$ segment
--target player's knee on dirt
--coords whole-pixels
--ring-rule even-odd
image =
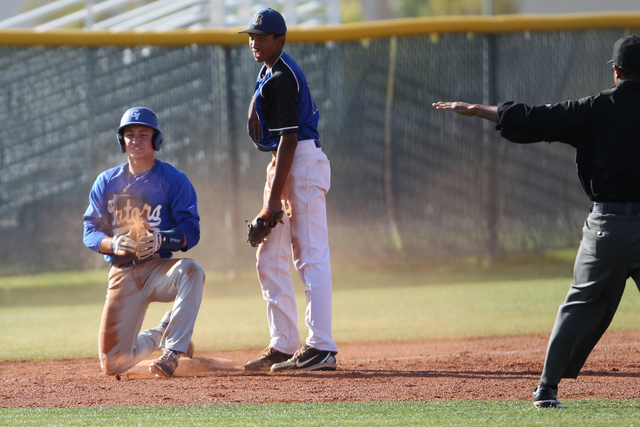
[[[106,355],[101,355],[100,360],[100,365],[103,371],[107,375],[116,375],[121,374],[127,370],[122,363],[121,357],[110,357]]]

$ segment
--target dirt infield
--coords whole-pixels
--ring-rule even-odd
[[[236,369],[168,379],[133,379],[124,374],[120,380],[103,375],[96,359],[0,363],[0,407],[59,407],[190,405],[195,404],[232,403],[394,401],[431,401],[460,399],[503,400],[529,400],[540,374],[548,336],[535,336],[424,341],[426,342],[339,345],[337,372],[303,372],[282,374],[248,373],[239,370],[243,362],[257,355],[260,350],[211,353],[195,355],[232,360]],[[638,398],[640,394],[640,332],[606,333],[588,360],[579,379],[562,381],[560,399],[599,398]]]

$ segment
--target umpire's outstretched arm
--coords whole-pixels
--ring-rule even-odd
[[[497,106],[492,106],[477,104],[472,104],[456,101],[458,102],[436,102],[431,105],[438,110],[447,111],[452,111],[458,114],[468,117],[478,116],[479,117],[498,124],[498,119]]]

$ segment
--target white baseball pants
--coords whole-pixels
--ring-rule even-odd
[[[267,303],[267,317],[271,336],[270,347],[288,354],[294,354],[300,347],[300,336],[297,324],[297,309],[290,267],[289,255],[293,256],[293,263],[305,287],[306,305],[305,324],[310,330],[305,343],[319,350],[338,351],[332,336],[332,286],[325,195],[330,187],[330,165],[326,156],[313,140],[299,141],[282,196],[285,211],[284,224],[277,225],[257,250],[257,270],[264,299]],[[267,180],[265,186],[265,205],[275,173],[275,158],[267,168]]]
[[[141,264],[125,268],[112,267],[109,274],[109,286],[101,322],[99,336],[99,355],[101,367],[106,374],[113,375],[125,372],[159,349],[169,349],[185,353],[191,338],[202,298],[205,275],[199,264],[190,259],[158,259]],[[169,322],[166,330],[160,326],[140,332],[147,309],[151,302],[174,302]]]

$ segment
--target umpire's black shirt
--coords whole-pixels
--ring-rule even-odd
[[[578,174],[582,185],[590,200],[597,202],[640,202],[640,82],[623,80],[616,86],[602,92],[598,95],[554,104],[532,106],[511,102],[498,104],[498,129],[503,137],[513,142],[526,144],[543,141],[551,142],[556,141],[568,144],[577,149],[576,160]]]

